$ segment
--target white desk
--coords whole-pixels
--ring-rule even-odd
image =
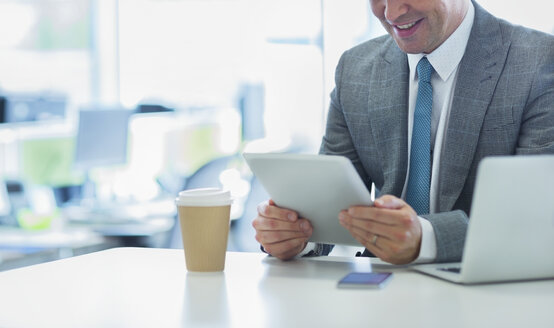
[[[340,290],[335,287],[338,279],[351,270],[370,268],[369,259],[329,257],[284,262],[256,253],[228,253],[225,272],[217,274],[187,274],[182,250],[127,248],[118,248],[0,273],[0,327],[276,327],[534,327],[552,327],[554,320],[554,280],[464,287],[412,272],[404,268],[396,268],[393,280],[383,290]],[[374,264],[374,271],[390,269]]]

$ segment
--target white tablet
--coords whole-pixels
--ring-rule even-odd
[[[347,230],[340,225],[338,218],[340,211],[354,205],[372,205],[371,196],[351,162],[348,158],[341,156],[301,154],[263,153],[244,153],[243,155],[253,173],[257,177],[277,206],[294,210],[302,217],[308,219],[313,227],[313,233],[309,241],[324,243],[360,246]]]

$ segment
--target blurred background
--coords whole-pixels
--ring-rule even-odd
[[[372,14],[366,0],[0,0],[0,270],[118,246],[182,248],[173,199],[180,190],[197,187],[219,186],[230,189],[235,199],[228,250],[234,251],[259,251],[251,224],[258,204],[268,196],[240,157],[243,151],[316,153],[324,130],[329,94],[333,88],[335,67],[342,51],[385,32]],[[480,0],[480,4],[493,13],[510,21],[550,33],[554,32],[552,0]]]

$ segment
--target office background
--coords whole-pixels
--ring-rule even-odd
[[[2,260],[40,255],[35,262],[118,245],[154,247],[179,247],[179,237],[175,229],[173,198],[178,191],[187,188],[218,185],[230,189],[236,199],[232,214],[233,221],[229,250],[258,251],[250,224],[257,203],[267,196],[239,156],[244,151],[316,152],[323,132],[329,94],[333,86],[334,70],[340,54],[349,47],[384,33],[380,23],[372,17],[368,0],[282,0],[163,0],[0,0],[0,233]],[[550,16],[554,5],[548,0],[480,0],[480,4],[496,15],[518,24],[553,33],[554,25]]]

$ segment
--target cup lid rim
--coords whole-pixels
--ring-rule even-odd
[[[179,192],[178,197],[190,198],[210,196],[224,196],[229,197],[230,195],[230,191],[228,190],[222,189],[220,188],[210,187],[208,188],[202,188],[190,189],[184,190]]]
[[[201,188],[185,190],[181,191],[175,201],[177,205],[196,206],[217,206],[230,205],[233,201],[230,191],[225,189],[217,188]]]

